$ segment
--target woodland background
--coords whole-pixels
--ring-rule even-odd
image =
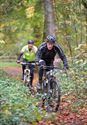
[[[30,124],[37,125],[87,125],[87,0],[0,0],[0,124],[3,125],[32,125]],[[60,108],[59,112],[55,113],[47,113],[46,111],[42,110],[37,106],[40,99],[40,97],[36,96],[34,97],[30,95],[28,88],[24,86],[23,82],[20,79],[20,71],[19,73],[20,66],[16,64],[16,60],[21,48],[25,45],[29,39],[35,40],[35,45],[37,46],[45,40],[47,34],[52,34],[56,36],[58,44],[60,44],[64,51],[69,63],[68,77],[63,74],[57,74],[61,84],[61,101]]]

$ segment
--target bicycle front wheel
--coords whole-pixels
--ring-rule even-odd
[[[50,81],[50,87],[48,87],[48,98],[49,96],[48,101],[49,106],[52,111],[58,111],[60,103],[60,95],[61,97],[60,85],[59,81]]]

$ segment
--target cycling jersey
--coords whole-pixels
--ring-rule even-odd
[[[29,50],[28,45],[27,45],[23,47],[21,51],[22,54],[23,52],[23,59],[24,59],[28,61],[34,61],[35,59],[35,55],[37,51],[37,47],[35,46],[31,47],[33,48]]]
[[[65,67],[68,67],[68,65],[66,57],[64,54],[64,53],[60,46],[56,44],[53,46],[52,50],[48,50],[47,45],[47,43],[45,42],[41,44],[38,48],[38,50],[36,56],[36,60],[40,61],[39,60],[41,59],[45,61],[46,65],[50,65],[53,64],[54,58],[57,53],[61,59],[62,60]]]

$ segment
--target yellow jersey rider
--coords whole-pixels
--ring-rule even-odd
[[[17,60],[17,63],[20,63],[21,56],[23,58],[23,62],[30,62],[35,61],[36,51],[37,53],[37,48],[34,44],[34,41],[33,40],[29,40],[27,45],[24,46],[21,50]],[[30,82],[32,88],[32,84],[34,73],[34,67],[32,66],[28,67],[30,68],[30,73],[31,77]],[[24,80],[24,71],[26,67],[26,65],[22,65],[22,80]]]

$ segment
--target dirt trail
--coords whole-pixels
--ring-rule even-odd
[[[9,75],[14,77],[19,80],[21,80],[21,76],[22,70],[21,72],[21,67],[11,66],[6,67],[0,68],[2,69]],[[33,83],[34,87],[37,83],[38,81],[38,75],[35,71],[34,73],[34,78]]]

